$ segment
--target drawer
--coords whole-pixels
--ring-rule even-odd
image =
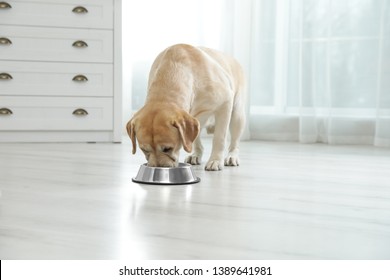
[[[29,131],[33,130],[46,131],[57,131],[70,130],[74,131],[87,130],[93,131],[106,130],[113,130],[113,102],[112,98],[93,98],[50,97],[16,97],[0,96],[0,131],[14,131],[21,130]]]
[[[63,0],[42,0],[38,1],[34,0],[8,0],[4,1],[10,5],[0,10],[0,24],[15,25],[48,26],[59,27],[113,29],[113,0],[85,0],[79,1],[71,0],[67,1]]]
[[[0,42],[0,59],[7,60],[47,61],[60,62],[92,62],[113,63],[113,31],[107,30],[60,29],[56,28],[23,27],[15,26],[0,26],[0,38],[3,38]],[[87,43],[82,47],[81,41]]]
[[[91,64],[69,63],[30,62],[12,61],[2,61],[0,65],[0,96],[16,96],[20,95],[27,96],[73,96],[77,97],[94,96],[102,96],[113,97],[113,64]]]

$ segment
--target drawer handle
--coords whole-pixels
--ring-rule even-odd
[[[0,9],[11,9],[12,7],[9,3],[5,2],[0,2]]]
[[[76,6],[78,7],[75,7],[72,11],[77,14],[81,14],[88,13],[88,11],[85,7],[81,6]]]
[[[86,76],[82,75],[76,75],[72,80],[76,82],[87,82],[88,80],[88,78]]]
[[[0,44],[3,45],[11,45],[12,43],[13,42],[9,39],[4,37],[1,37],[0,40]]]
[[[11,74],[6,73],[0,73],[0,80],[10,80],[14,78],[10,75]]]
[[[88,115],[88,112],[84,109],[79,108],[79,109],[74,110],[72,114],[78,116],[83,116]]]
[[[75,41],[72,45],[73,47],[82,48],[88,47],[88,44],[85,42],[81,40],[77,40],[79,41]]]
[[[6,108],[0,108],[0,115],[12,115],[13,113],[10,109]]]

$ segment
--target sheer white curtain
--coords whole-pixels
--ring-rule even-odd
[[[251,101],[250,105],[251,134],[253,138],[271,140],[294,140],[306,143],[323,142],[333,144],[369,144],[390,148],[390,0],[305,0],[283,1],[261,0],[252,2],[252,41],[251,45],[250,90]]]
[[[390,0],[200,0],[144,0],[140,1],[123,1],[124,11],[124,42],[125,120],[144,103],[148,70],[154,58],[163,48],[175,43],[187,43],[217,48],[233,55],[243,64],[246,70],[249,84],[248,113],[248,132],[245,137],[255,139],[309,143],[320,142],[334,144],[368,144],[390,148]]]

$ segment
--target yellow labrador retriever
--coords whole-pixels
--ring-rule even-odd
[[[241,67],[236,60],[220,52],[208,48],[179,44],[168,48],[158,55],[151,68],[149,76],[148,89],[145,105],[139,110],[127,124],[126,128],[133,145],[132,153],[136,153],[137,139],[140,148],[145,155],[149,166],[156,167],[174,167],[178,165],[179,151],[182,146],[185,151],[192,154],[186,158],[185,162],[195,165],[201,164],[203,149],[199,134],[203,127],[207,127],[208,132],[214,132],[211,155],[205,166],[205,170],[221,170],[223,166],[239,166],[239,160],[238,155],[240,138],[243,132],[245,120],[244,103],[245,78]],[[223,160],[226,139],[229,126],[231,139],[227,157]]]

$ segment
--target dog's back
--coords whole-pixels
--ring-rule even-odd
[[[191,111],[191,115],[196,117],[201,111],[217,109],[218,105],[227,101],[227,99],[233,99],[235,103],[242,98],[241,94],[243,94],[245,86],[245,80],[243,71],[239,63],[233,58],[221,52],[211,49],[203,47],[196,47],[184,44],[179,44],[170,47],[165,50],[158,56],[153,64],[149,75],[148,94],[148,99],[151,96],[161,95],[160,98],[168,99],[170,94],[174,95],[187,111]],[[191,104],[185,104],[187,100],[191,100]],[[179,93],[174,91],[180,91],[180,95]]]

